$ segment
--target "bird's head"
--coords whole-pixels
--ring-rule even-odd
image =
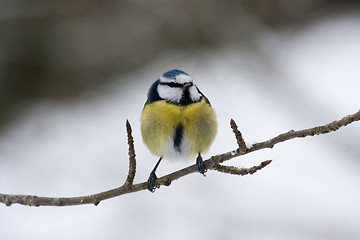
[[[174,69],[165,73],[159,78],[158,83],[156,90],[158,95],[160,98],[175,104],[186,105],[199,101],[203,95],[201,93],[193,82],[192,78],[184,71]]]

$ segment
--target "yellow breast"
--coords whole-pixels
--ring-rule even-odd
[[[217,125],[215,113],[210,105],[206,101],[204,97],[201,101],[184,106],[168,103],[164,100],[158,101],[145,105],[141,118],[141,129],[142,137],[144,142],[152,153],[158,156],[170,159],[177,158],[185,158],[192,157],[197,154],[206,152],[211,144],[217,132]],[[176,130],[180,124],[182,127],[182,136],[180,148],[174,148],[174,138]]]

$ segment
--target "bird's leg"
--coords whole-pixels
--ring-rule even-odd
[[[157,177],[155,173],[157,168],[159,165],[162,159],[163,158],[160,158],[154,168],[151,172],[149,177],[147,181],[147,189],[151,192],[155,192],[156,187],[155,184]]]
[[[200,173],[205,176],[205,173],[207,170],[204,165],[203,163],[203,159],[201,155],[200,156],[200,152],[198,156],[196,159],[196,164]]]

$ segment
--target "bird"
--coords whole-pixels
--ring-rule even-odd
[[[162,159],[172,160],[182,159],[187,160],[196,158],[196,164],[199,172],[205,176],[206,169],[203,163],[203,159],[201,155],[207,151],[215,138],[217,131],[217,122],[215,112],[208,99],[193,82],[189,74],[181,70],[173,69],[165,73],[152,84],[148,91],[147,98],[141,114],[141,133],[143,141],[151,153],[160,158],[151,172],[147,182],[147,188],[150,192],[154,192],[156,188],[156,171]]]

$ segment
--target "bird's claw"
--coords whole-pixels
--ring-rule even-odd
[[[155,189],[159,187],[154,186],[156,185],[155,184],[157,177],[155,173],[156,172],[151,172],[149,177],[147,181],[147,189],[151,192],[153,193],[154,191],[155,193]]]
[[[204,176],[207,176],[204,174],[208,171],[207,170],[204,165],[203,162],[202,156],[199,154],[196,160],[196,164],[200,173]]]

